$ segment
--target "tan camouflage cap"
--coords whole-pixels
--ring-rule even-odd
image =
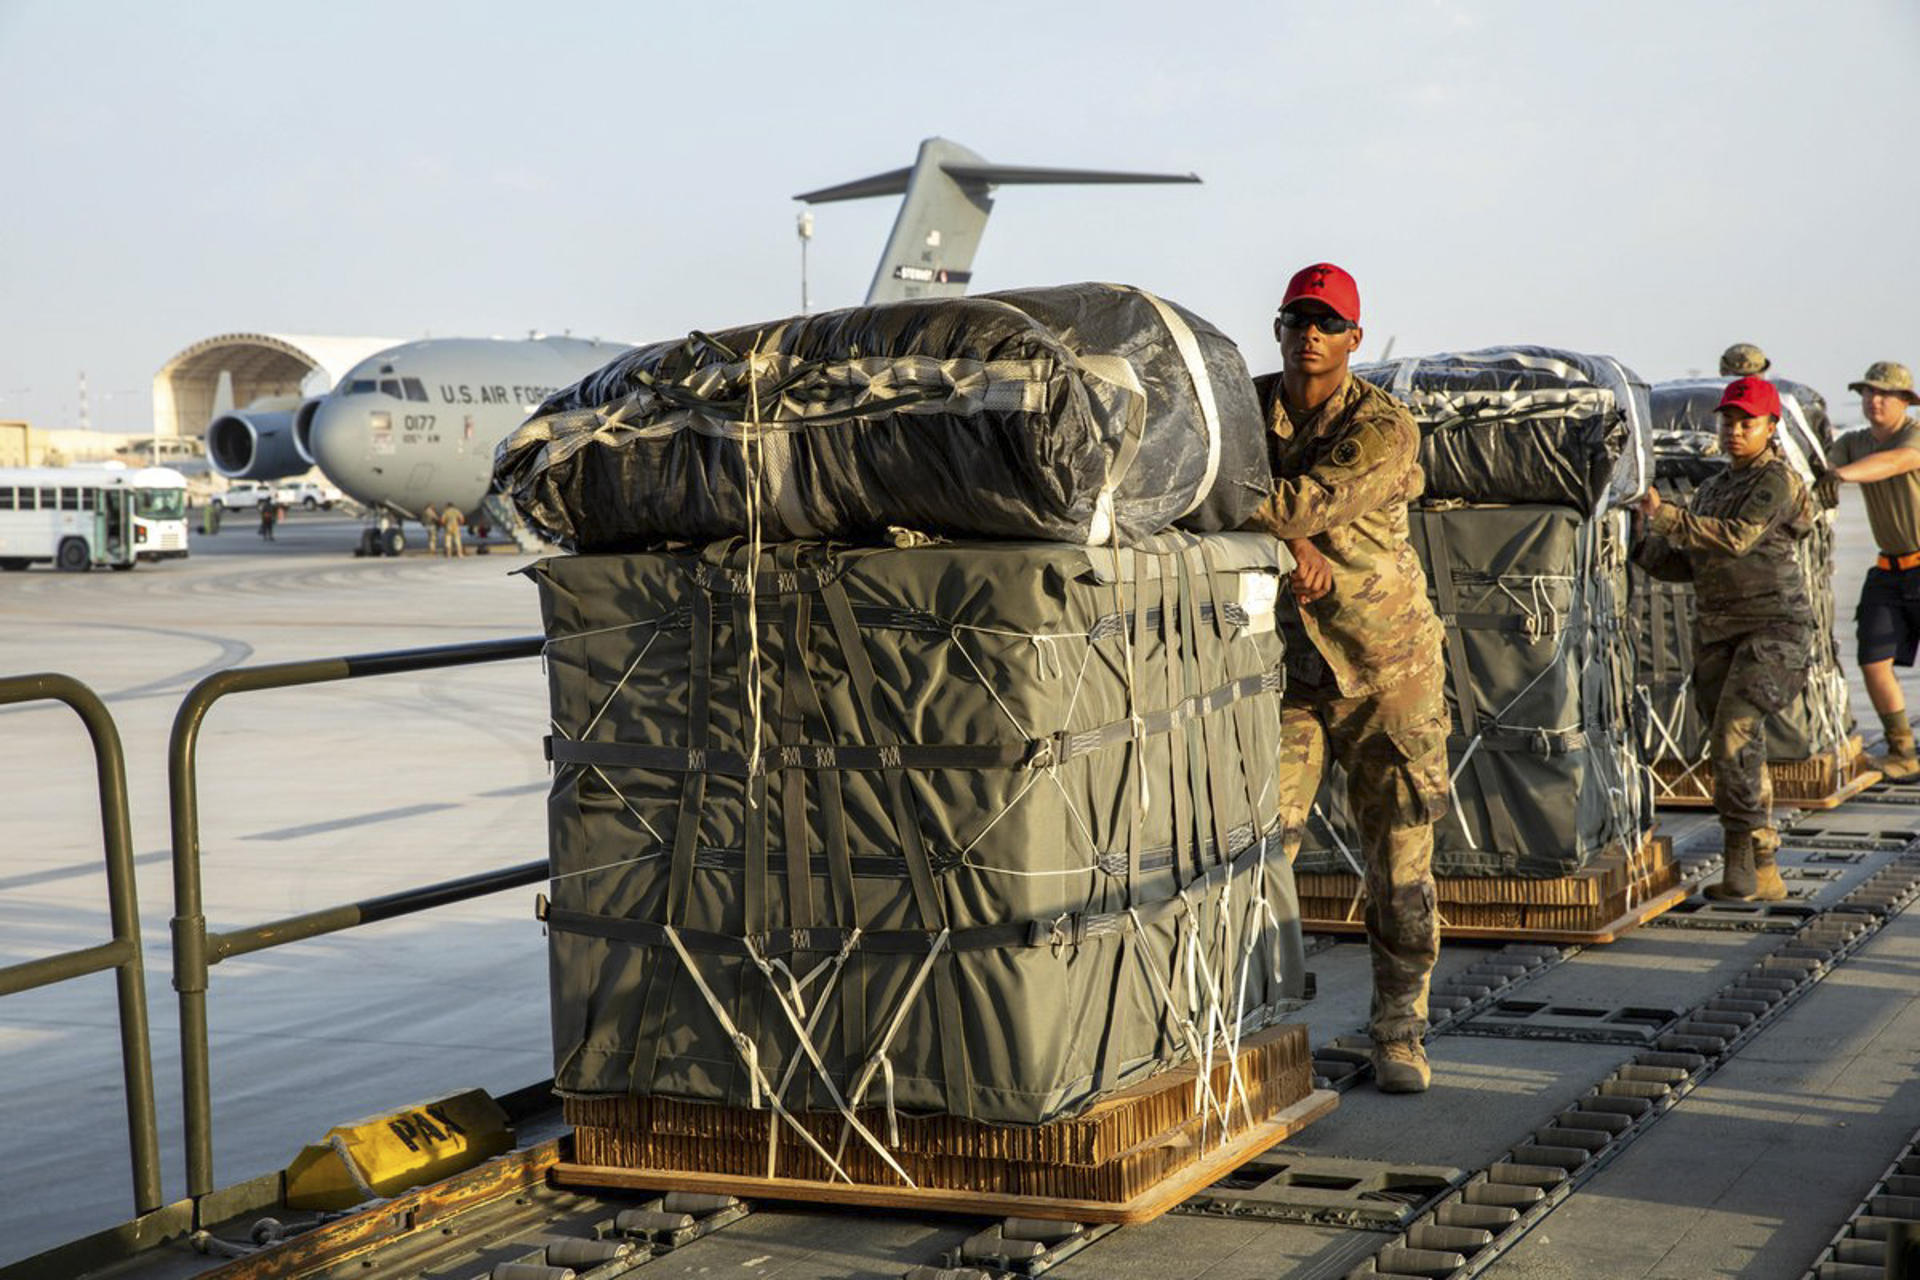
[[[1721,375],[1731,377],[1760,376],[1770,368],[1771,361],[1757,345],[1742,342],[1734,344],[1724,351],[1719,360],[1719,371]]]
[[[1881,361],[1871,364],[1862,379],[1849,384],[1849,391],[1862,392],[1869,388],[1898,395],[1913,405],[1920,405],[1920,394],[1916,394],[1913,375],[1907,366],[1893,361]]]

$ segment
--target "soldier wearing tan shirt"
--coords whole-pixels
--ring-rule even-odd
[[[1889,780],[1902,781],[1920,777],[1920,761],[1901,686],[1892,668],[1913,666],[1920,643],[1920,424],[1908,411],[1919,402],[1911,372],[1903,365],[1885,360],[1874,364],[1849,389],[1859,392],[1867,426],[1841,435],[1829,454],[1832,467],[1820,480],[1829,493],[1840,482],[1861,484],[1870,524],[1880,553],[1863,586],[1856,618],[1858,657],[1864,682],[1886,733],[1886,755],[1877,764]]]
[[[1357,287],[1345,270],[1319,263],[1294,275],[1274,327],[1283,352],[1284,372],[1266,391],[1274,492],[1245,525],[1286,540],[1299,566],[1279,618],[1287,643],[1287,686],[1283,700],[1280,811],[1288,857],[1295,857],[1330,757],[1346,768],[1349,803],[1360,831],[1367,893],[1365,922],[1373,963],[1372,1032],[1376,1080],[1386,1092],[1420,1092],[1431,1082],[1424,1048],[1430,975],[1438,955],[1439,929],[1432,875],[1433,823],[1446,811],[1448,785],[1441,655],[1442,629],[1427,597],[1424,573],[1408,540],[1408,503],[1423,491],[1418,430],[1404,406],[1347,371],[1361,338]]]

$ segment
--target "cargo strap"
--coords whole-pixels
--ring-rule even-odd
[[[1557,732],[1544,729],[1513,726],[1485,725],[1471,738],[1458,734],[1449,734],[1449,747],[1463,751],[1477,741],[1479,751],[1529,754],[1545,758],[1562,757],[1584,749],[1589,745],[1588,735],[1582,730]]]
[[[1278,668],[1228,682],[1203,695],[1188,697],[1168,709],[1074,733],[1064,731],[1018,743],[999,745],[845,745],[823,744],[780,745],[764,749],[759,762],[762,774],[794,770],[882,771],[917,769],[1052,769],[1067,762],[1145,736],[1162,735],[1188,721],[1203,719],[1245,698],[1281,691],[1285,673]],[[546,737],[546,757],[553,763],[739,777],[750,776],[750,762],[739,752]]]
[[[1498,848],[1523,849],[1520,833],[1486,758],[1478,754],[1484,742],[1471,675],[1471,668],[1462,632],[1455,626],[1443,628],[1447,654],[1446,670],[1453,683],[1458,718],[1468,745],[1448,776],[1452,811],[1471,848],[1478,848],[1455,786],[1458,773],[1472,763],[1487,810],[1490,828],[1488,835]],[[1460,614],[1458,592],[1450,549],[1438,519],[1421,512],[1410,512],[1410,529],[1425,548],[1432,580],[1440,599],[1442,615]]]
[[[1210,495],[1218,473],[1221,450],[1221,432],[1218,408],[1205,358],[1191,329],[1177,311],[1156,296],[1144,290],[1135,290],[1152,305],[1173,339],[1175,347],[1192,382],[1207,434],[1207,448],[1204,470],[1193,499],[1177,518],[1183,518],[1199,508]]]
[[[1057,917],[955,930],[902,929],[865,931],[835,927],[772,930],[749,937],[603,915],[550,905],[544,918],[549,930],[650,947],[672,946],[694,952],[733,956],[755,961],[803,953],[929,954],[940,946],[951,952],[1075,947],[1124,934],[1131,921],[1148,925],[1192,912],[1190,898],[1179,896],[1124,911],[1092,913],[1066,912]],[[1260,866],[1266,854],[1280,851],[1280,837],[1276,830],[1251,843],[1229,862],[1217,865],[1184,887],[1183,894],[1190,895]]]

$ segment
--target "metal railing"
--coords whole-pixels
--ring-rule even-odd
[[[174,982],[179,1003],[188,1195],[196,1201],[214,1192],[207,994],[210,967],[225,959],[542,881],[549,875],[545,859],[227,931],[208,931],[203,911],[196,756],[200,725],[216,701],[233,694],[531,657],[542,652],[541,636],[228,669],[207,677],[193,688],[177,712],[168,747],[175,911],[172,922]]]
[[[79,715],[92,741],[98,781],[112,941],[0,968],[0,997],[52,985],[110,969],[116,970],[122,1064],[135,1209],[142,1216],[162,1206],[161,1172],[142,951],[123,748],[115,722],[100,698],[84,684],[64,674],[40,673],[0,679],[0,705],[49,700],[62,702]]]

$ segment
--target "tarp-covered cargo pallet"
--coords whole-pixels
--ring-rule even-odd
[[[1821,511],[1809,536],[1798,545],[1798,557],[1813,616],[1814,648],[1806,685],[1790,705],[1767,722],[1769,768],[1776,802],[1811,809],[1832,809],[1878,781],[1853,734],[1847,679],[1835,637],[1835,604],[1832,588],[1833,512]],[[1713,787],[1706,728],[1693,697],[1691,678],[1694,661],[1692,585],[1656,580],[1635,567],[1632,577],[1642,719],[1658,805],[1679,808],[1711,808]],[[1655,443],[1657,486],[1667,500],[1685,503],[1700,483],[1726,465],[1712,435],[1691,428],[1718,394],[1720,381],[1689,381],[1655,386],[1653,396],[1656,420],[1686,425],[1657,432]],[[1803,472],[1824,464],[1823,442],[1809,415],[1824,426],[1824,408],[1814,396],[1810,411],[1789,395],[1781,431],[1790,463]]]
[[[1632,647],[1623,625],[1626,584],[1626,516],[1618,511],[1593,519],[1559,505],[1469,506],[1455,503],[1412,508],[1409,527],[1445,630],[1446,694],[1453,727],[1449,742],[1451,811],[1435,825],[1435,875],[1442,877],[1503,877],[1550,880],[1572,874],[1606,853],[1641,847],[1653,824],[1648,782],[1632,732]],[[1345,807],[1345,777],[1337,769],[1316,807],[1296,872],[1340,874],[1357,871],[1357,837]]]
[[[551,953],[557,1088],[571,1100],[669,1098],[759,1113],[756,1148],[764,1160],[768,1118],[843,1190],[877,1166],[907,1189],[912,1153],[894,1151],[893,1120],[912,1111],[991,1125],[1047,1125],[1188,1061],[1231,1052],[1305,997],[1305,966],[1291,873],[1280,853],[1275,786],[1281,651],[1272,609],[1287,562],[1277,541],[1258,535],[1166,535],[1121,552],[1054,544],[947,544],[907,549],[780,545],[752,565],[737,543],[697,552],[561,558],[539,564],[553,710]],[[805,1113],[832,1113],[854,1137],[844,1161],[811,1133]],[[1264,1133],[1252,1100],[1201,1090],[1195,1124],[1239,1108]],[[1300,1119],[1300,1097],[1277,1085],[1259,1104]],[[1154,1165],[1145,1155],[1108,1189],[1135,1192]]]
[[[723,1191],[735,1195],[919,1208],[944,1212],[1005,1213],[1083,1221],[1142,1222],[1333,1108],[1337,1095],[1314,1090],[1306,1026],[1292,1023],[1250,1036],[1236,1059],[1212,1065],[1208,1090],[1196,1092],[1197,1067],[1190,1063],[1106,1098],[1079,1117],[1030,1127],[984,1125],[948,1117],[897,1116],[888,1149],[907,1179],[853,1139],[839,1114],[814,1112],[797,1118],[820,1148],[835,1152],[850,1180],[837,1179],[824,1158],[769,1112],[647,1098],[568,1100],[565,1114],[575,1125],[573,1158],[555,1172],[561,1186],[694,1188]],[[886,1132],[887,1119],[876,1111],[862,1118]],[[1227,1104],[1219,1111],[1195,1102],[1209,1096]]]
[[[1533,941],[1586,945],[1607,943],[1671,909],[1688,896],[1668,839],[1655,835],[1630,856],[1616,851],[1600,856],[1574,875],[1548,879],[1504,877],[1441,877],[1435,880],[1443,940]],[[1305,928],[1312,932],[1363,933],[1361,880],[1352,874],[1301,873],[1297,877]]]

